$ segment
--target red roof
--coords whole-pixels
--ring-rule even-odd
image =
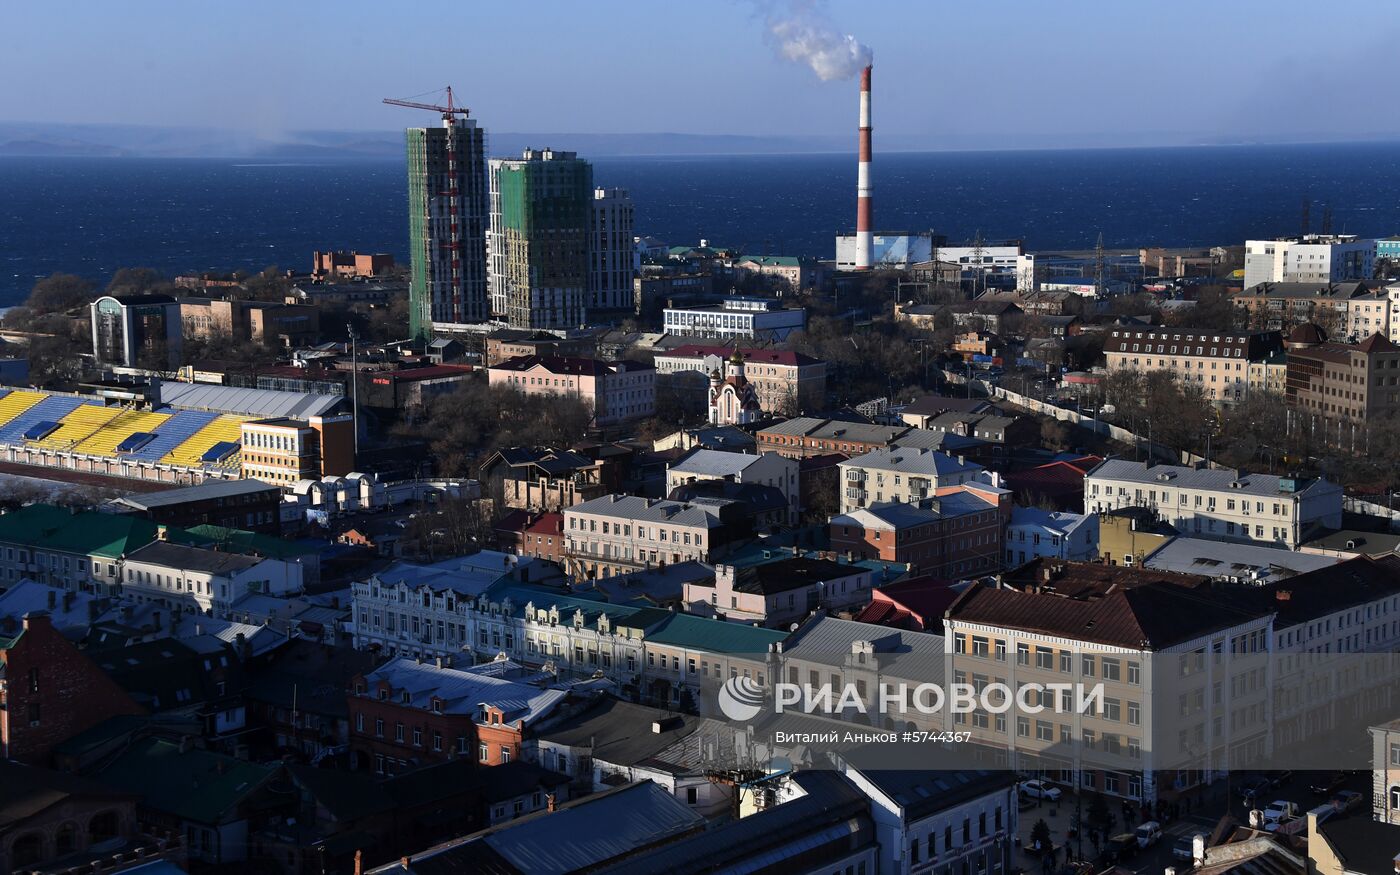
[[[817,364],[820,360],[793,351],[766,349],[738,349],[747,363],[774,364],[793,366]],[[730,347],[692,344],[678,347],[666,355],[679,357],[702,358],[711,354],[726,359],[736,350]]]
[[[524,529],[525,533],[544,534],[560,534],[563,530],[563,518],[561,513],[550,512],[542,514],[536,521]]]
[[[958,594],[948,581],[926,576],[921,576],[882,587],[872,592],[872,601],[855,617],[857,621],[916,631],[922,631],[940,627],[943,614],[956,599]]]

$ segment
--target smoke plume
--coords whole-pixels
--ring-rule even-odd
[[[791,0],[785,3],[764,4],[769,35],[781,56],[788,60],[807,64],[823,82],[852,78],[873,61],[873,51],[853,36],[841,34],[827,15],[824,3],[819,0]]]

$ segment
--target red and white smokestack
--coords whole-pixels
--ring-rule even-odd
[[[873,266],[873,206],[871,182],[872,140],[871,90],[871,66],[865,66],[861,75],[858,182],[855,270],[870,270]]]

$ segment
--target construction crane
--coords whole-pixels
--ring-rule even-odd
[[[385,104],[439,112],[445,120],[451,120],[453,116],[459,115],[465,117],[470,114],[467,108],[454,106],[454,97],[452,87],[448,85],[445,89],[446,97],[446,105],[440,105],[417,102],[409,99],[385,98],[381,101]]]

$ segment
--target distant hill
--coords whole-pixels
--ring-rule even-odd
[[[145,158],[212,157],[263,160],[399,159],[405,151],[402,131],[369,132],[327,131],[291,132],[275,140],[253,137],[240,132],[201,128],[106,125],[47,125],[0,122],[0,156],[65,157],[136,157]],[[511,155],[527,147],[549,147],[578,152],[587,157],[655,155],[775,154],[834,151],[849,147],[844,139],[821,137],[775,137],[665,133],[591,134],[561,133],[521,134],[488,132],[488,144],[491,155]]]

